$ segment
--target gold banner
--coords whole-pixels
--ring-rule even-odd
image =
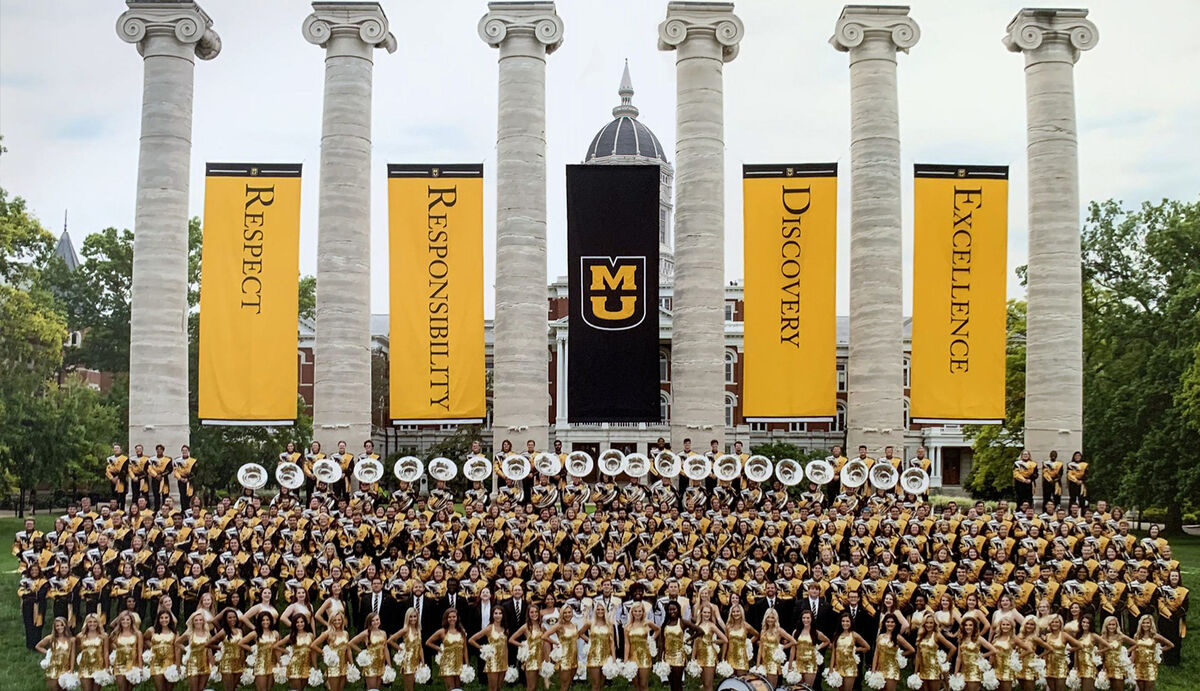
[[[914,264],[910,414],[913,422],[1002,423],[1005,411],[1006,330],[1006,283],[1008,187],[1008,166],[918,165],[914,174]]]
[[[388,165],[390,292],[389,351],[389,406],[392,423],[480,423],[486,417],[483,295],[482,164],[457,165]]]
[[[751,421],[828,421],[836,417],[836,257],[837,163],[793,165],[748,165],[743,167],[745,284],[744,297],[744,416]]]
[[[296,416],[298,388],[297,354],[301,164],[211,164],[207,165],[203,231],[199,350],[199,416],[203,424],[228,425],[291,425]]]

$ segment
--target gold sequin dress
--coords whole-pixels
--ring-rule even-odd
[[[113,646],[113,659],[112,672],[114,676],[125,676],[135,667],[140,666],[141,661],[137,656],[137,636],[133,633],[124,633],[117,636]]]
[[[189,656],[184,672],[185,677],[202,677],[206,679],[211,673],[211,668],[208,657],[208,644],[211,637],[206,633],[199,636],[192,632],[187,648]]]
[[[326,640],[329,647],[337,656],[337,661],[331,665],[327,665],[325,673],[326,678],[346,677],[348,667],[347,658],[347,650],[350,637],[348,632],[344,630],[340,631],[330,630]]]
[[[456,677],[461,675],[463,665],[465,641],[463,634],[457,630],[446,632],[442,640],[441,651],[440,674],[445,677]]]
[[[267,631],[258,637],[256,657],[253,672],[255,676],[269,676],[273,674],[275,653],[273,647],[279,639],[278,633],[274,631]]]
[[[1131,650],[1131,657],[1133,664],[1135,681],[1156,681],[1157,677],[1158,665],[1156,661],[1156,648],[1158,644],[1154,638],[1142,637],[1135,640],[1135,644]]]
[[[561,671],[574,671],[578,665],[578,628],[571,624],[566,624],[558,631],[557,635],[563,655],[557,667]]]
[[[1104,670],[1107,677],[1111,680],[1124,680],[1126,674],[1124,665],[1121,662],[1121,654],[1123,650],[1122,646],[1118,644],[1113,646],[1102,653]]]
[[[245,652],[239,645],[243,635],[240,629],[234,629],[231,634],[227,632],[221,643],[222,656],[218,664],[218,671],[224,676],[240,676],[245,668]]]
[[[726,660],[734,670],[747,671],[751,665],[749,658],[747,644],[747,630],[743,625],[727,631],[728,641]]]
[[[368,633],[365,651],[369,657],[369,663],[361,668],[362,677],[381,677],[387,662],[387,634],[383,631],[372,631]]]
[[[1038,677],[1038,673],[1033,665],[1037,657],[1034,651],[1021,648],[1019,651],[1021,662],[1021,667],[1017,675],[1019,680],[1024,681],[1036,681]]]
[[[314,637],[311,632],[303,631],[295,634],[293,643],[290,647],[291,658],[287,667],[287,675],[289,679],[300,679],[307,680],[311,669],[311,647]]]
[[[682,667],[686,665],[688,657],[688,652],[685,648],[684,631],[682,624],[677,622],[663,627],[664,654],[663,659],[672,667]]]
[[[898,663],[898,647],[891,635],[884,633],[877,638],[878,663],[876,671],[883,675],[884,679],[888,681],[900,681],[900,669]]]
[[[981,647],[978,640],[963,639],[959,644],[958,653],[960,661],[960,671],[966,683],[982,682]]]
[[[1046,667],[1045,674],[1046,678],[1065,679],[1069,673],[1069,661],[1067,653],[1067,645],[1061,633],[1056,636],[1052,634],[1047,635],[1044,639],[1046,646],[1045,657]]]
[[[494,653],[489,659],[485,661],[484,670],[485,673],[503,673],[507,671],[508,666],[508,656],[507,635],[504,631],[493,627],[488,634],[486,644],[491,646]]]
[[[606,624],[593,624],[588,631],[588,646],[586,658],[586,666],[590,668],[600,667],[611,658],[611,645],[612,629]]]
[[[544,632],[542,628],[536,624],[527,625],[527,634],[525,642],[527,646],[528,655],[522,666],[525,671],[532,672],[536,674],[540,672],[540,667],[543,661],[544,651]]]
[[[50,661],[48,666],[45,671],[45,678],[49,680],[56,680],[61,675],[69,671],[70,663],[70,655],[72,643],[71,639],[67,638],[52,638],[49,651],[50,655]]]
[[[1095,659],[1097,648],[1095,634],[1088,634],[1087,636],[1079,640],[1080,646],[1075,652],[1075,668],[1078,674],[1081,679],[1096,679],[1099,669]]]
[[[401,675],[415,674],[421,663],[421,636],[419,630],[408,629],[401,640],[403,647],[403,652],[402,661],[397,671]]]
[[[629,657],[639,669],[648,669],[654,664],[649,647],[650,628],[643,623],[629,624],[626,630],[630,645]]]
[[[760,637],[760,653],[764,670],[769,675],[777,675],[781,673],[782,665],[775,658],[775,651],[780,649],[780,639],[778,630],[768,632],[764,631]]]
[[[697,642],[696,654],[695,656],[700,666],[706,668],[711,667],[715,667],[718,661],[719,648],[716,639],[715,631],[716,625],[711,623],[705,623],[700,625],[703,633]]]
[[[993,668],[998,680],[1002,682],[1010,682],[1016,680],[1018,671],[1013,668],[1011,664],[1011,655],[1014,649],[1014,645],[1011,639],[1006,637],[992,642],[996,652],[993,657]]]
[[[929,635],[920,639],[917,644],[917,654],[920,660],[919,678],[924,681],[939,681],[942,676],[942,670],[937,657],[939,647],[936,635]]]
[[[853,678],[858,676],[858,665],[855,661],[855,641],[852,633],[842,633],[837,637],[835,645],[835,660],[834,669],[844,678]]]
[[[103,656],[103,638],[99,636],[93,636],[82,639],[79,646],[80,650],[76,670],[81,679],[93,679],[97,673],[106,669],[107,663]]]

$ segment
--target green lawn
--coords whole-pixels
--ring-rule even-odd
[[[17,578],[15,559],[6,548],[0,556],[0,691],[31,691],[44,688],[37,656],[25,650],[23,624],[21,620],[19,601],[16,595]],[[1194,636],[1186,639],[1183,665],[1177,668],[1161,667],[1157,691],[1190,691],[1200,686],[1200,658],[1195,654]],[[1194,589],[1200,581],[1200,537],[1185,537],[1171,540],[1175,558],[1180,561],[1185,584]],[[12,518],[0,518],[0,534],[6,544],[11,544],[12,535],[22,528],[22,521]],[[48,515],[38,515],[37,520],[38,529],[45,531],[52,528],[53,518]],[[605,683],[606,688],[618,691],[631,687],[623,680]],[[443,684],[436,682],[425,687],[437,691],[443,689]],[[152,688],[150,682],[137,687],[139,691],[146,691]],[[468,689],[484,689],[480,683],[470,685]],[[347,688],[356,691],[363,688],[361,683]],[[689,688],[698,687],[697,682],[690,682]],[[585,684],[577,684],[576,688],[582,690]],[[653,689],[665,688],[655,683]],[[283,691],[285,687],[281,685],[275,689]],[[1200,624],[1193,624],[1193,628],[1200,628]]]

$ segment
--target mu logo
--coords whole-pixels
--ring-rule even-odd
[[[617,257],[583,256],[581,260],[581,303],[582,317],[585,323],[596,329],[617,331],[636,327],[644,321],[646,314],[646,258],[641,256],[621,256]]]

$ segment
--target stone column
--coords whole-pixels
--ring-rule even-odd
[[[553,2],[493,2],[477,26],[482,41],[499,49],[498,68],[497,203],[494,344],[494,442],[497,449],[505,438],[512,440],[514,449],[523,450],[527,439],[534,439],[538,449],[547,449],[549,432],[548,357],[546,342],[548,331],[546,221],[545,58],[561,44],[564,27]]]
[[[144,75],[132,276],[128,450],[140,442],[149,454],[161,442],[172,457],[179,455],[181,445],[189,443],[189,376],[187,323],[188,203],[193,102],[193,77],[195,57],[206,61],[217,56],[221,47],[220,37],[212,30],[212,19],[193,1],[170,2],[129,0],[127,11],[117,20],[116,31],[123,41],[135,44],[144,61]]]
[[[1077,133],[1074,98],[1073,67],[1081,51],[1093,48],[1099,36],[1085,9],[1022,9],[1009,24],[1003,42],[1010,51],[1024,53],[1026,78],[1029,240],[1028,245],[1026,419],[1025,444],[1037,461],[1044,461],[1054,449],[1065,462],[1074,450],[1082,450],[1082,345],[1081,242],[1078,182]]]
[[[691,437],[694,449],[707,450],[709,439],[718,439],[724,446],[724,285],[724,181],[723,64],[734,60],[745,29],[733,10],[732,2],[669,2],[665,20],[658,26],[659,50],[676,51],[677,93],[675,244],[675,270],[673,308],[671,441],[674,449],[682,449],[684,438]]]
[[[397,41],[388,30],[388,22],[379,3],[313,2],[313,12],[305,20],[301,29],[306,40],[326,50],[319,189],[318,250],[314,360],[314,435],[326,450],[336,449],[337,440],[346,439],[349,449],[358,449],[371,434],[370,227],[371,129],[373,53],[377,47],[394,53]]]
[[[848,5],[843,9],[830,42],[835,49],[849,53],[851,92],[851,159],[850,312],[847,420],[847,454],[852,456],[858,444],[866,444],[872,454],[878,454],[888,445],[903,448],[903,339],[900,142],[899,137],[896,59],[898,49],[907,52],[920,38],[919,26],[908,15],[908,7]]]

